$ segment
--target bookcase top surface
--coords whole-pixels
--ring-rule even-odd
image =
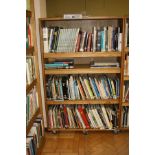
[[[40,21],[56,21],[63,20],[61,21],[74,20],[111,20],[122,19],[125,17],[121,16],[97,16],[93,17],[84,17],[80,19],[74,18],[76,19],[65,19],[61,17],[51,18],[39,18]]]

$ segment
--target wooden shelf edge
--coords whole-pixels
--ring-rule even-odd
[[[31,17],[31,13],[32,15],[31,11],[27,10],[26,11],[26,17]]]
[[[29,54],[33,55],[34,51],[34,47],[28,47],[30,48],[26,48],[26,54]]]
[[[129,131],[129,127],[121,127],[120,130],[123,131]]]
[[[62,75],[66,74],[64,75],[69,74],[95,74],[110,73],[120,73],[120,68],[76,68],[72,69],[49,69],[47,70],[46,68],[45,73],[46,75],[53,74],[64,74]]]
[[[57,21],[61,20],[65,21],[69,21],[72,20],[70,21],[75,20],[113,20],[122,19],[123,21],[123,16],[96,16],[92,17],[94,16],[90,16],[88,17],[84,17],[80,19],[65,19],[61,17],[53,18],[41,18],[38,20],[45,21]]]
[[[129,106],[129,102],[127,101],[126,101],[122,103],[122,106]]]
[[[31,84],[26,86],[26,94],[28,94],[32,88],[36,85],[37,81],[37,79],[33,80],[33,82]]]
[[[33,125],[34,122],[36,118],[40,112],[40,108],[39,107],[29,122],[27,127],[26,128],[26,136],[28,134],[30,130]]]
[[[63,129],[59,128],[55,128],[51,129],[49,128],[46,130],[51,131],[106,131],[106,132],[110,131],[114,131],[116,129],[82,129],[78,128],[76,129],[66,128],[68,129],[62,128]]]
[[[121,52],[116,51],[114,52],[62,52],[58,53],[60,52],[50,53],[46,53],[42,54],[44,55],[44,58],[74,58],[72,57],[76,58],[80,58],[84,57],[82,58],[86,57],[84,58],[89,57],[121,57]]]
[[[124,77],[124,81],[128,81],[129,79],[129,75],[125,75]]]
[[[46,100],[46,104],[48,105],[61,104],[119,104],[119,99],[105,99],[103,100],[68,100],[60,101]]]

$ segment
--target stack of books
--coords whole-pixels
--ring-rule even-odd
[[[26,84],[28,84],[28,85],[32,83],[33,81],[33,79],[34,81],[36,77],[35,72],[35,57],[33,56],[26,56]]]
[[[32,127],[26,138],[26,154],[31,155],[37,155],[37,147],[38,149],[42,138],[44,135],[44,130],[43,121],[41,117],[42,116],[38,116],[34,122]]]
[[[121,29],[120,27],[108,26],[104,26],[97,29],[95,26],[92,28],[92,32],[88,32],[79,28],[64,28],[56,26],[51,28],[47,27],[43,27],[43,32],[44,48],[44,52],[48,53],[49,52],[97,52],[102,51],[100,52],[109,51],[122,51],[122,34]]]
[[[121,119],[122,117],[121,123],[122,121],[122,127],[126,128],[129,127],[129,107],[125,106],[123,106],[122,111],[122,116]]]
[[[48,120],[49,128],[52,129],[60,129],[64,128],[79,129],[112,129],[117,128],[118,124],[117,117],[118,119],[117,114],[118,106],[116,105],[52,105],[54,106],[50,106],[48,112]]]
[[[119,63],[117,62],[93,62],[95,61],[91,62],[90,67],[91,68],[109,68],[120,67]]]
[[[36,90],[36,86],[34,86],[34,87],[26,97],[26,124],[27,126],[29,122],[37,110],[39,106],[38,103],[38,94]]]
[[[97,99],[107,99],[111,98],[115,99],[119,98],[120,84],[119,78],[112,78],[105,76],[107,75],[99,76],[76,76],[71,75],[69,76],[49,76],[47,81],[46,86],[47,98],[50,100],[74,100]]]
[[[52,63],[45,64],[45,68],[48,69],[54,68],[58,69],[63,68],[68,68],[66,69],[70,68],[74,68],[74,60],[57,60],[54,62],[50,62]]]

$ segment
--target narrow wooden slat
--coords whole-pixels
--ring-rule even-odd
[[[129,75],[125,75],[124,77],[124,81],[128,81],[129,79]]]
[[[30,130],[33,125],[34,122],[36,118],[40,112],[40,108],[39,107],[29,122],[26,128],[26,136],[28,134]]]
[[[129,102],[127,101],[125,102],[124,103],[123,101],[122,106],[129,106]]]
[[[125,52],[129,52],[129,47],[125,47]]]
[[[40,18],[41,21],[60,21],[75,20],[114,20],[123,19],[123,17],[121,16],[103,16],[99,17],[95,16],[96,17],[84,17],[81,19],[66,19],[59,17],[61,18]]]
[[[118,104],[119,103],[119,99],[103,99],[105,100],[101,99],[97,99],[95,100],[70,100],[58,101],[46,100],[46,104],[48,105],[59,104]]]
[[[83,58],[90,57],[88,58],[93,57],[100,57],[98,58],[103,57],[121,57],[121,52],[62,52],[58,53],[60,52],[56,52],[54,53],[44,53],[44,58]]]
[[[31,17],[31,11],[27,10],[26,11],[26,17]]]
[[[26,48],[26,55],[33,55],[34,49],[34,47],[28,47],[30,48]]]
[[[35,79],[31,84],[26,86],[26,94],[28,94],[32,88],[36,85],[37,81],[37,79]]]
[[[125,127],[121,127],[120,130],[123,131],[129,131],[129,128],[127,127],[123,128]]]
[[[75,68],[71,69],[55,69],[45,70],[45,74],[47,75],[52,74],[56,74],[54,75],[59,74],[64,74],[62,75],[67,74],[93,74],[97,73],[95,74],[110,73],[120,73],[120,68]]]

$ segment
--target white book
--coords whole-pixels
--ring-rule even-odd
[[[119,33],[118,36],[118,51],[122,51],[122,33]]]
[[[103,99],[107,99],[108,97],[107,95],[106,97],[106,92],[105,91],[107,90],[105,90],[103,85],[101,81],[99,81],[99,85],[102,95]]]
[[[105,129],[100,117],[97,111],[97,109],[94,109],[98,123],[100,125],[100,129]]]
[[[97,123],[93,120],[95,119],[96,120],[94,115],[93,112],[92,107],[90,110],[89,108],[90,116],[91,116],[94,127],[94,128],[98,128],[98,124],[95,124]]]
[[[92,128],[95,128],[95,124],[93,120],[90,112],[87,113],[92,126]]]
[[[82,39],[80,45],[80,52],[83,52],[84,50],[84,44],[86,32],[83,32],[82,35]]]
[[[105,122],[108,128],[111,129],[112,129],[111,123],[110,122],[105,108],[104,105],[101,105],[101,107],[103,114],[104,117],[106,122]]]
[[[50,52],[52,50],[51,47],[53,36],[53,29],[51,29],[50,32],[49,43],[48,52]]]
[[[44,48],[44,52],[47,53],[49,52],[49,50],[48,46],[49,48],[48,43],[48,29],[49,28],[45,27],[43,29],[43,38]]]
[[[71,115],[70,114],[69,107],[67,105],[66,107],[68,115],[69,125],[70,123],[69,127],[72,128],[73,124],[72,126]]]
[[[93,52],[97,51],[96,50],[96,35],[97,31],[95,25],[93,28]]]
[[[96,121],[98,129],[99,128],[101,127],[101,126],[96,113],[95,110],[95,108],[92,108],[92,111]]]
[[[83,128],[85,129],[86,127],[83,121],[79,112],[77,108],[75,110],[79,119],[81,123]]]

